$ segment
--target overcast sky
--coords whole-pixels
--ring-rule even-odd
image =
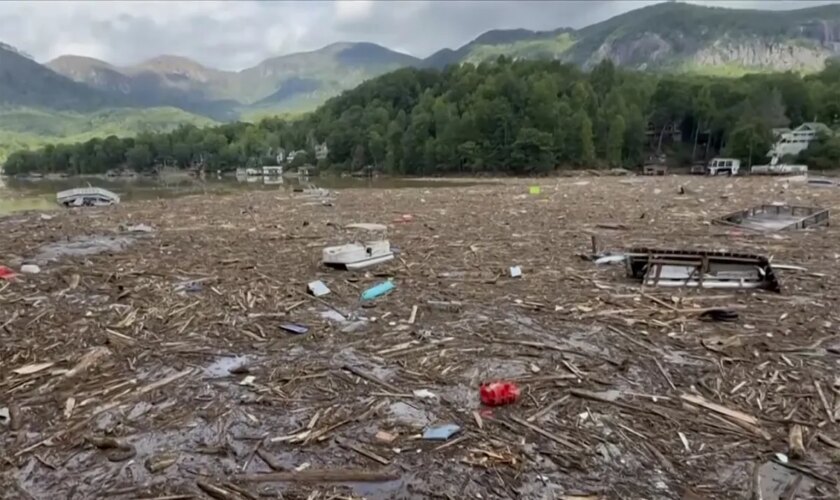
[[[64,54],[82,55],[102,59],[117,65],[130,65],[161,54],[171,54],[189,57],[211,67],[236,70],[255,65],[268,57],[315,49],[339,41],[369,41],[422,58],[444,47],[457,48],[489,29],[520,28],[543,30],[565,27],[579,28],[630,10],[659,2],[640,0],[603,1],[455,1],[451,0],[421,1],[250,1],[205,2],[199,1],[39,1],[0,1],[0,41],[10,44],[44,62]],[[742,8],[791,9],[836,2],[840,0],[814,0],[732,1],[693,1],[697,3]]]

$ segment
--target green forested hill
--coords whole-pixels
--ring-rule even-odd
[[[64,77],[39,64],[11,47],[0,43],[0,106],[34,106],[54,109],[83,111],[120,104],[116,96],[107,95]]]
[[[145,132],[168,132],[180,124],[190,124],[203,127],[215,124],[213,120],[188,113],[176,108],[128,109],[130,108],[105,109],[88,113],[80,113],[69,111],[46,111],[29,108],[0,108],[0,164],[11,151],[40,147],[49,143],[75,143],[88,140],[92,138],[113,135],[120,137],[128,137]]]
[[[445,48],[423,60],[370,43],[336,43],[317,50],[274,57],[239,72],[213,69],[183,57],[161,56],[130,67],[120,67],[85,57],[63,56],[47,64],[53,70],[92,89],[109,92],[140,106],[173,106],[224,121],[245,114],[312,110],[330,97],[388,71],[409,66],[441,69],[449,64],[478,63],[503,55],[515,59],[559,60],[590,68],[606,57],[622,68],[735,76],[748,73],[791,70],[807,73],[821,70],[826,59],[840,56],[840,4],[787,11],[741,10],[667,2],[629,12],[581,29],[562,28],[564,21],[558,18],[556,30],[539,32],[522,29],[488,31],[466,45],[454,50]]]
[[[817,119],[833,126],[840,125],[840,65],[832,64],[820,73],[806,77],[791,73],[752,75],[737,79],[690,75],[665,75],[623,70],[606,61],[586,73],[574,65],[545,61],[517,61],[501,58],[495,62],[450,67],[443,71],[405,68],[368,81],[326,102],[318,110],[295,120],[266,119],[257,124],[236,123],[207,128],[181,127],[168,134],[143,134],[133,139],[109,139],[107,162],[101,156],[101,141],[93,140],[82,144],[12,154],[5,165],[8,172],[45,171],[94,172],[124,164],[142,170],[170,160],[183,167],[202,162],[207,168],[226,170],[267,161],[279,149],[308,151],[296,161],[312,161],[315,145],[326,141],[330,153],[320,166],[352,171],[369,165],[380,171],[403,174],[492,173],[539,174],[570,167],[596,168],[639,165],[648,153],[663,147],[677,155],[678,162],[687,163],[719,152],[761,163],[772,141],[771,129]],[[821,168],[840,167],[840,136],[823,138],[808,151],[804,161]]]
[[[371,43],[336,43],[315,51],[275,57],[240,72],[213,69],[181,56],[161,56],[127,68],[88,58],[65,55],[43,66],[8,46],[0,44],[0,108],[26,108],[26,112],[7,112],[0,127],[0,151],[6,151],[48,140],[65,142],[98,134],[130,135],[144,129],[165,130],[183,123],[204,123],[196,114],[223,121],[311,111],[330,98],[382,74],[403,67],[444,68],[449,65],[495,61],[500,55],[516,60],[565,62],[587,71],[608,58],[616,67],[683,76],[675,80],[697,82],[706,76],[740,77],[746,74],[789,70],[802,75],[817,73],[829,59],[840,55],[840,5],[785,11],[736,10],[679,3],[663,3],[630,12],[579,30],[564,28],[539,33],[522,29],[489,31],[458,50],[445,49],[422,61]],[[104,128],[86,124],[78,115],[70,119],[65,112],[84,114],[120,108],[122,114]],[[481,69],[464,69],[466,80],[445,83],[477,91],[483,78],[500,78]],[[559,80],[552,84],[551,92],[566,99],[557,99],[575,111],[577,97]],[[416,155],[406,160],[393,149],[392,155],[401,161],[379,162],[410,172]],[[625,103],[632,100],[646,122],[654,117],[648,104],[636,97],[623,97]],[[331,134],[338,151],[346,151],[344,138],[338,133],[322,134],[323,124],[317,131],[323,138]],[[373,159],[385,131],[377,130],[367,158]],[[340,98],[339,104],[368,92],[366,84]],[[332,119],[342,118],[331,103],[313,116],[333,113]],[[399,114],[389,116],[389,123],[396,119],[396,128],[410,128]],[[470,144],[461,148],[464,164],[478,161],[468,153]],[[598,109],[590,109],[589,118],[596,127]],[[459,120],[465,120],[464,103],[458,103]],[[367,100],[389,101],[384,95],[370,95]],[[606,129],[592,130],[597,143]],[[400,105],[399,109],[409,116],[414,110]],[[334,155],[333,160],[341,164],[347,158]],[[164,111],[158,108],[178,108],[184,112]],[[535,91],[529,82],[518,82],[526,88]],[[409,72],[423,81],[423,72]],[[461,74],[453,68],[442,75]],[[638,122],[636,113],[624,117]],[[595,100],[599,108],[608,102]],[[230,158],[241,154],[228,150]],[[58,112],[52,121],[46,116]],[[634,81],[646,78],[636,74]],[[488,161],[484,152],[481,161]]]

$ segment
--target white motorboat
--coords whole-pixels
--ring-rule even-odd
[[[322,254],[322,260],[325,265],[332,267],[344,268],[350,270],[357,270],[362,269],[394,259],[394,256],[388,240],[376,240],[363,243],[354,243],[324,248]]]

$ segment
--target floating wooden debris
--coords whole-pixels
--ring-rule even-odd
[[[731,213],[713,221],[718,224],[733,225],[755,231],[770,232],[786,230],[804,229],[810,227],[829,225],[829,210],[816,207],[765,204]]]
[[[39,372],[54,365],[54,362],[45,362],[43,363],[39,363],[27,365],[16,369],[11,370],[15,373],[19,375],[27,375]]]
[[[810,187],[836,187],[840,185],[837,180],[833,178],[821,177],[812,177],[808,176],[807,179],[807,185]]]
[[[105,206],[120,203],[120,198],[117,194],[102,188],[89,187],[87,188],[79,188],[62,191],[57,193],[57,200],[59,204],[66,206]]]
[[[273,492],[326,497],[351,493],[390,497],[411,491],[448,497],[540,496],[586,500],[601,498],[692,498],[681,487],[688,484],[707,497],[725,491],[749,494],[748,461],[762,463],[781,451],[792,465],[831,477],[828,461],[840,454],[840,431],[828,415],[840,422],[839,380],[832,369],[840,347],[832,304],[840,283],[827,274],[838,258],[834,231],[819,229],[794,237],[731,237],[727,230],[709,231],[709,219],[776,198],[781,182],[761,178],[691,179],[682,198],[676,194],[686,178],[664,177],[641,191],[609,178],[551,182],[539,207],[526,202],[528,184],[517,181],[455,189],[342,190],[335,210],[322,210],[289,190],[178,198],[55,214],[51,221],[29,213],[0,218],[3,263],[18,273],[22,264],[38,263],[43,272],[0,283],[0,393],[0,429],[8,459],[39,482],[35,496],[58,496],[72,489],[79,498],[211,498],[252,499]],[[785,296],[761,290],[639,287],[642,281],[604,284],[615,272],[595,264],[608,247],[624,254],[628,240],[648,249],[728,249],[770,257],[774,272],[791,278]],[[342,241],[346,222],[387,222],[403,213],[413,213],[416,222],[400,225],[390,243],[412,250],[359,274],[318,272],[321,249]],[[522,390],[516,407],[481,408],[475,394],[481,381],[500,379],[514,381]],[[840,191],[785,183],[787,203],[831,207],[840,204]],[[782,473],[806,477],[793,497],[831,496],[834,487],[787,468]],[[360,293],[390,278],[399,288],[384,300],[360,303]],[[462,428],[446,440],[422,440],[423,431],[446,422]],[[81,440],[89,435],[116,438],[116,447],[99,449]],[[306,286],[318,278],[333,291],[318,299]],[[302,338],[279,328],[285,321],[310,327]],[[125,233],[140,222],[155,229],[151,236]],[[508,278],[512,264],[530,272],[525,280]],[[731,318],[738,313],[738,323],[700,323],[706,317]],[[12,477],[10,497],[26,498],[23,488]],[[643,463],[632,482],[626,481],[627,464]],[[596,470],[599,484],[574,479]],[[57,255],[40,263],[42,245]],[[99,245],[116,238],[136,245]],[[319,460],[318,451],[334,451],[330,460]],[[775,477],[762,471],[762,488]],[[733,474],[709,473],[732,465]],[[604,240],[589,251],[591,236]]]
[[[399,479],[399,474],[389,471],[341,469],[335,470],[328,469],[326,470],[310,470],[266,473],[260,474],[246,474],[233,476],[235,480],[243,482],[295,482],[316,483],[339,482],[384,482]]]

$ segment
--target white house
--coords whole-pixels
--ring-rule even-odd
[[[831,131],[826,125],[816,122],[807,122],[792,130],[780,133],[777,141],[772,147],[767,156],[781,157],[790,156],[795,156],[807,149],[811,142],[817,138],[820,132],[831,133]]]
[[[282,176],[283,172],[283,166],[263,166],[261,170],[262,170],[262,175],[266,177],[277,176]]]
[[[329,149],[328,148],[326,142],[315,145],[315,156],[316,160],[322,160],[327,158]]]

